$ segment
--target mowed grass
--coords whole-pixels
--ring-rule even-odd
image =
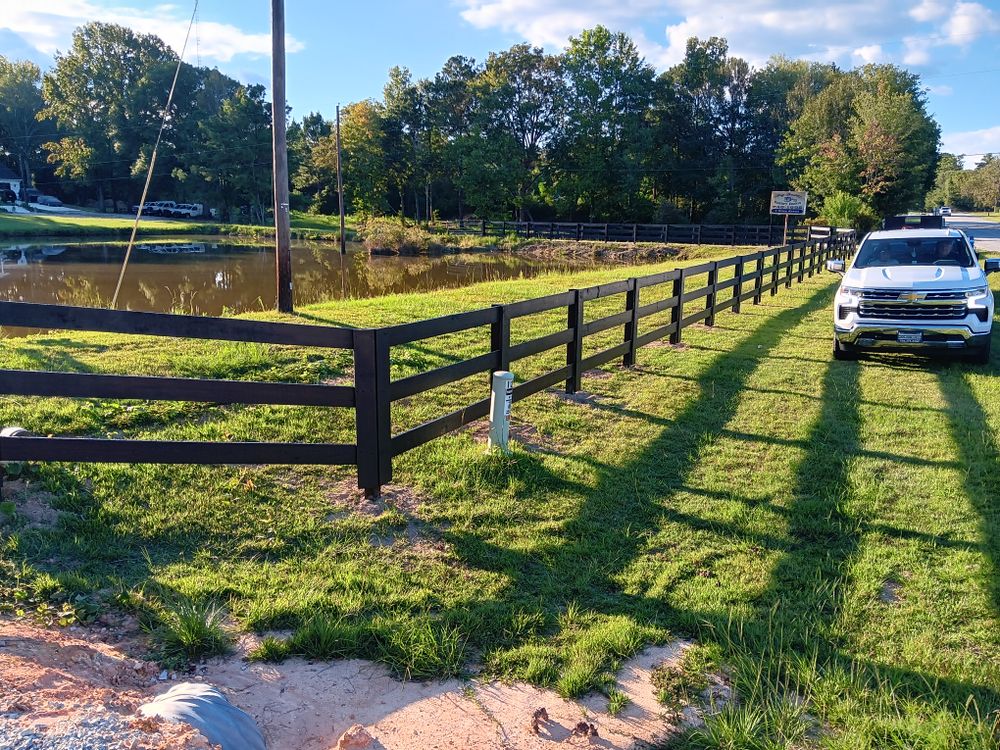
[[[118,216],[87,216],[48,214],[10,214],[0,211],[0,238],[75,236],[130,236],[135,218]],[[211,221],[193,221],[144,217],[140,222],[138,234],[142,236],[170,234],[199,234],[259,237],[273,237],[273,227],[244,224],[228,224]],[[291,225],[293,238],[316,240],[336,240],[339,235],[339,218],[309,214],[304,212],[292,212]],[[347,239],[353,239],[356,229],[356,221],[351,216],[345,227]]]
[[[403,676],[446,675],[479,664],[485,673],[554,687],[569,697],[597,688],[615,697],[612,674],[620,663],[645,645],[680,635],[696,638],[718,653],[742,699],[712,718],[705,730],[674,741],[690,747],[996,748],[1000,684],[1000,458],[1000,384],[996,359],[986,367],[894,355],[837,363],[830,356],[830,307],[836,279],[825,272],[742,311],[684,332],[684,346],[643,348],[632,371],[613,365],[583,376],[584,404],[547,392],[515,404],[513,416],[525,440],[509,456],[490,454],[470,430],[447,436],[395,459],[394,491],[380,510],[347,498],[352,471],[322,468],[35,465],[22,470],[34,487],[45,487],[64,514],[53,528],[8,521],[3,544],[8,596],[76,602],[82,611],[145,597],[218,604],[244,630],[299,629],[289,643],[269,642],[260,659],[295,653],[378,658]],[[55,333],[2,342],[0,367],[325,382],[351,378],[350,353],[281,347]],[[0,407],[0,421],[41,433],[228,440],[353,440],[353,412],[302,408],[6,398]],[[614,269],[429,293],[317,305],[301,312],[300,319],[348,325],[384,325],[550,293],[626,276]],[[486,330],[393,348],[394,379],[486,351]],[[395,433],[487,394],[484,374],[393,406]],[[556,330],[565,319],[556,314],[514,321],[515,342]],[[520,379],[560,363],[562,351],[515,364]],[[587,308],[590,321],[623,303],[619,296]],[[620,340],[617,329],[588,344],[587,353]],[[637,275],[673,267],[671,263],[637,269]]]

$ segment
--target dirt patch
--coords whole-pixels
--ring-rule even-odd
[[[900,593],[902,589],[902,585],[898,582],[887,578],[883,583],[879,596],[880,600],[884,603],[889,604],[897,604],[901,599]]]
[[[598,368],[593,368],[582,373],[582,377],[584,378],[601,381],[610,379],[614,377],[614,373]]]
[[[39,488],[33,483],[22,480],[8,480],[3,482],[2,496],[4,501],[13,503],[16,515],[26,520],[26,529],[55,527],[63,512],[51,507],[56,498],[53,494]]]
[[[663,338],[652,341],[643,348],[658,349],[663,349],[661,348],[672,349],[678,351],[685,351],[691,348],[690,345],[684,342],[683,341],[675,344],[670,342],[668,338]]]
[[[512,419],[509,428],[509,437],[521,445],[529,452],[555,452],[557,448],[556,444],[546,435],[542,433],[532,424],[518,420]],[[489,437],[490,425],[489,420],[479,420],[468,425],[464,431],[472,437],[475,441],[486,445]]]
[[[221,688],[234,704],[256,717],[270,750],[329,750],[340,735],[355,725],[362,725],[375,740],[373,747],[389,750],[414,750],[428,748],[506,748],[513,750],[540,750],[561,742],[570,747],[641,748],[660,743],[677,729],[658,703],[649,676],[654,665],[680,657],[681,644],[648,649],[626,663],[620,673],[618,688],[630,698],[626,707],[614,717],[607,713],[607,699],[599,694],[568,702],[554,692],[519,683],[507,684],[490,681],[399,682],[383,666],[360,660],[314,663],[294,659],[279,665],[247,664],[235,656],[210,662],[203,679]],[[580,724],[589,726],[586,735],[577,730]]]
[[[583,391],[578,391],[571,394],[567,393],[563,390],[555,389],[548,390],[562,400],[583,405],[593,406],[604,402],[604,397],[597,394],[590,393]]]
[[[83,746],[153,750],[208,750],[209,745],[202,735],[187,725],[146,719],[135,713],[139,706],[150,698],[160,684],[158,665],[128,657],[113,647],[87,636],[89,631],[43,629],[20,621],[0,620],[0,747],[14,746],[27,735],[39,741],[65,742],[71,738],[78,744],[59,744],[60,747]],[[116,744],[90,744],[87,740],[100,740],[110,736]]]
[[[683,642],[647,649],[623,665],[616,684],[629,700],[616,716],[608,714],[608,699],[598,693],[572,702],[550,691],[519,683],[508,684],[478,679],[435,682],[403,682],[393,678],[384,666],[361,660],[314,663],[295,658],[278,665],[246,662],[243,655],[260,639],[250,636],[240,639],[237,653],[202,664],[188,679],[217,686],[233,704],[253,716],[271,750],[332,750],[345,732],[358,725],[372,736],[371,750],[423,750],[427,748],[506,748],[510,750],[541,750],[559,742],[569,747],[642,748],[658,745],[678,729],[678,719],[659,706],[650,674],[656,665],[679,660],[687,644]],[[46,630],[18,622],[0,621],[0,729],[0,741],[4,731],[38,727],[42,737],[64,735],[68,728],[78,731],[94,722],[116,726],[135,743],[99,746],[157,750],[208,750],[203,737],[184,725],[136,720],[137,707],[172,686],[152,663],[132,659],[102,641],[94,630]]]

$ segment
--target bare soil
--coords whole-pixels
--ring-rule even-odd
[[[485,680],[429,682],[402,682],[393,678],[384,666],[360,660],[312,662],[294,658],[278,665],[246,662],[244,655],[257,639],[245,636],[235,654],[202,664],[191,679],[215,685],[258,722],[270,750],[333,750],[342,734],[359,724],[374,738],[368,747],[389,750],[424,750],[428,748],[505,748],[511,750],[540,750],[558,744],[569,747],[642,748],[653,746],[677,730],[676,721],[657,702],[649,674],[656,665],[679,659],[686,645],[678,641],[664,647],[649,648],[625,664],[619,675],[619,687],[629,698],[629,703],[616,717],[607,713],[607,698],[595,694],[578,701],[566,701],[554,692],[519,683],[508,684]],[[142,741],[132,747],[147,750],[206,750],[209,746],[202,736],[187,726],[138,718],[137,707],[171,686],[153,663],[129,657],[118,648],[102,642],[102,632],[83,628],[71,630],[44,629],[23,622],[1,621],[0,626],[0,711],[26,727],[52,727],[59,722],[80,722],[112,711],[128,719],[132,731],[141,733]]]

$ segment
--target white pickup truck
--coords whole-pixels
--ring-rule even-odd
[[[847,269],[845,260],[827,261],[828,270],[845,274],[834,301],[834,358],[851,360],[861,351],[880,349],[911,351],[947,350],[959,353],[977,363],[988,363],[994,310],[994,300],[986,275],[1000,270],[1000,258],[988,258],[981,269],[974,249],[965,233],[952,229],[909,229],[894,231],[875,231],[865,237],[852,264]]]

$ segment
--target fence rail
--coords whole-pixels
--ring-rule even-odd
[[[0,324],[46,329],[64,329],[189,338],[244,341],[353,350],[354,386],[12,370],[0,370],[0,393],[44,397],[116,398],[219,403],[299,405],[354,409],[357,441],[353,444],[316,443],[210,442],[0,435],[0,461],[72,461],[207,464],[308,464],[357,466],[359,487],[374,495],[392,479],[392,458],[489,414],[488,397],[394,435],[391,416],[392,403],[482,373],[510,369],[512,363],[546,352],[565,350],[565,363],[514,386],[514,402],[561,383],[570,394],[579,390],[583,371],[619,359],[624,367],[634,365],[638,348],[663,338],[679,344],[687,327],[702,322],[711,327],[721,311],[739,312],[744,301],[759,304],[764,296],[822,271],[825,259],[853,254],[856,240],[852,231],[828,230],[825,236],[724,259],[493,307],[375,329],[360,329],[82,308],[0,301]],[[391,347],[488,327],[491,350],[483,354],[395,380],[390,377]],[[566,327],[520,343],[511,343],[512,324],[520,318],[564,309]],[[587,322],[585,315],[587,302],[622,296],[622,309]],[[622,330],[621,342],[584,356],[586,338],[615,329]],[[669,311],[669,321],[640,334],[641,321]],[[649,299],[650,289],[667,293],[665,298]],[[691,289],[692,279],[706,277],[704,285]]]
[[[650,224],[494,221],[443,221],[431,226],[432,230],[444,233],[503,237],[509,235],[525,238],[615,242],[643,242],[726,245],[759,245],[776,246],[788,241],[794,242],[825,238],[829,228],[798,225],[789,229],[786,238],[782,224],[765,225]]]

